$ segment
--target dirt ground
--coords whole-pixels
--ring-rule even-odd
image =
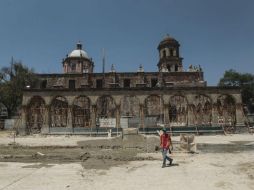
[[[102,137],[66,136],[33,136],[21,137],[15,138],[15,144],[11,133],[0,133],[0,190],[15,189],[55,189],[124,189],[144,189],[148,190],[153,189],[201,189],[254,189],[254,136],[249,134],[225,136],[224,135],[210,136],[198,136],[194,139],[197,144],[197,151],[194,153],[188,153],[180,148],[179,136],[173,137],[174,149],[171,156],[174,160],[173,165],[165,168],[161,168],[161,153],[157,148],[159,141],[159,136],[133,136],[112,138]]]

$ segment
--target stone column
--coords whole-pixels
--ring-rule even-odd
[[[245,115],[244,117],[243,107],[241,103],[237,103],[236,106],[236,126],[244,126],[244,121]]]
[[[142,104],[140,104],[140,128],[144,128],[145,127],[144,122],[144,105]]]
[[[92,128],[96,128],[96,112],[97,108],[96,110],[96,105],[92,105],[91,116],[91,126]]]
[[[212,107],[212,119],[211,123],[212,121],[212,126],[217,125],[218,125],[218,115],[217,108],[216,104],[213,104]]]
[[[28,134],[27,123],[27,106],[25,105],[22,106],[21,117],[21,123],[18,127],[17,125],[18,129],[17,130],[20,135],[24,135]]]
[[[120,105],[116,105],[116,127],[118,128],[122,127],[120,125]]]
[[[45,105],[44,116],[43,115],[44,119],[43,124],[41,131],[42,134],[46,134],[50,133],[50,105]]]
[[[169,127],[169,112],[168,107],[169,109],[169,104],[164,104],[164,124],[166,124],[166,127]]]
[[[72,117],[72,106],[69,106],[67,110],[67,129],[65,129],[69,132],[73,132],[73,128]]]
[[[191,108],[192,110],[191,105],[192,104],[188,104],[188,108],[187,111],[188,109],[187,114],[187,126],[189,126],[193,124],[191,116],[192,118],[193,116],[192,115],[194,114],[191,114]]]

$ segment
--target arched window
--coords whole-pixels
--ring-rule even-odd
[[[145,126],[149,127],[153,127],[157,126],[158,123],[162,123],[164,118],[163,103],[163,101],[161,97],[157,95],[149,95],[145,100],[144,110],[145,122]]]
[[[175,65],[175,70],[177,73],[178,69],[178,65]]]
[[[138,128],[140,124],[140,114],[139,112],[140,108],[139,103],[139,99],[135,96],[129,95],[125,95],[121,100],[120,115],[121,113],[121,127],[133,127]]]
[[[170,49],[170,56],[173,56],[173,49]]]
[[[189,114],[191,118],[191,121],[194,121],[189,123],[192,125],[211,125],[212,115],[212,111],[211,100],[208,96],[200,94],[195,96],[193,101],[192,102],[193,109],[191,111],[190,109],[190,114]]]
[[[113,98],[110,96],[106,96],[106,95],[98,98],[97,103],[96,120],[98,124],[99,122],[100,127],[116,127],[116,105]]]
[[[169,107],[169,120],[172,126],[185,125],[186,125],[187,121],[187,101],[185,97],[180,95],[175,95],[170,98]]]
[[[177,52],[174,48],[173,52],[173,56],[177,56]]]
[[[90,108],[90,100],[89,98],[84,96],[76,97],[73,103],[73,112],[72,110],[73,116],[72,114],[73,120],[73,127],[90,127],[91,123]]]
[[[217,112],[219,117],[223,119],[224,124],[227,124],[234,125],[236,121],[236,104],[234,98],[230,95],[222,95],[218,97],[217,102]]]
[[[116,106],[114,101],[112,97],[110,96],[101,96],[103,97],[99,97],[97,101],[97,116],[101,118],[115,118],[116,116]]]
[[[51,127],[66,127],[67,125],[68,106],[67,100],[63,97],[59,96],[55,98],[54,98],[51,104],[50,110],[51,116]]]
[[[165,48],[162,52],[163,58],[167,57],[166,56],[166,52]]]
[[[71,71],[76,71],[76,63],[71,63]]]
[[[27,121],[28,130],[30,134],[39,133],[41,132],[41,129],[43,125],[45,122],[45,101],[39,96],[33,96],[28,106]]]

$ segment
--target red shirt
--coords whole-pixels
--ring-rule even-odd
[[[169,146],[171,141],[171,137],[167,134],[162,134],[160,137],[160,144],[161,148],[164,148],[169,149]]]

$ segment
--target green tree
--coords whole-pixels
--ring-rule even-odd
[[[37,80],[37,78],[32,69],[30,69],[22,64],[21,62],[16,62],[7,67],[3,67],[0,71],[0,101],[5,104],[8,110],[9,116],[13,115],[17,112],[20,107],[22,103],[23,89],[29,86],[34,86]]]
[[[224,75],[220,80],[218,85],[221,86],[237,86],[241,87],[242,91],[242,100],[244,104],[246,104],[250,112],[254,112],[254,75],[249,73],[240,73],[232,69],[225,71]]]

